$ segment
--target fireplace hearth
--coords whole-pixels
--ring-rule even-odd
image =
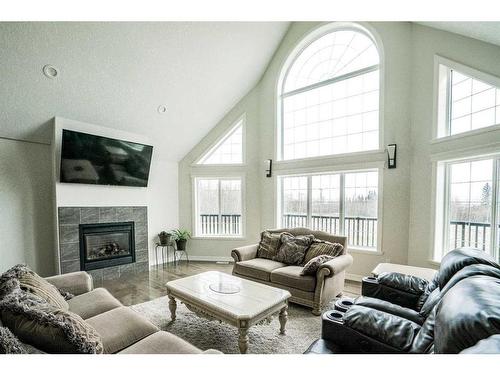
[[[110,223],[79,224],[80,246],[80,268],[85,271],[127,264],[135,262],[135,245],[134,222],[114,222]]]

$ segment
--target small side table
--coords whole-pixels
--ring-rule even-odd
[[[187,249],[180,250],[175,247],[174,250],[174,258],[176,263],[182,260],[183,255],[185,256],[187,263],[189,263],[189,259]],[[177,253],[181,253],[179,255],[179,257],[177,257]]]
[[[159,243],[156,243],[155,247],[155,251],[156,265],[158,265],[158,250],[160,250],[161,254],[161,258],[162,264],[165,264],[165,249],[166,251],[166,260],[168,264],[170,257],[169,255],[170,253],[169,249],[172,248],[173,252],[173,256],[174,266],[176,263],[176,257],[175,252],[176,254],[176,249],[173,242],[170,242],[169,244],[163,245]]]

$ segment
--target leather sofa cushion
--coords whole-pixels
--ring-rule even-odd
[[[68,301],[70,311],[79,315],[84,319],[88,319],[92,317],[123,305],[104,288],[97,288],[87,293],[76,296]]]
[[[101,338],[103,343],[105,353],[109,354],[118,352],[146,337],[158,331],[157,327],[127,307],[122,306],[90,318],[85,321],[95,329]]]
[[[488,276],[471,276],[459,282],[444,295],[436,310],[435,341],[435,353],[455,354],[474,345],[479,341],[495,334],[500,334],[500,304],[498,303],[500,294],[500,279]]]
[[[374,298],[361,296],[356,299],[355,304],[379,310],[391,314],[396,315],[401,317],[412,321],[420,325],[424,323],[424,319],[419,313],[414,310],[391,303],[383,300]]]
[[[409,351],[413,341],[421,326],[409,320],[388,313],[362,306],[354,305],[348,309],[343,318],[345,325],[355,330],[380,342],[403,351]]]
[[[483,251],[470,248],[459,248],[448,253],[442,258],[439,273],[439,285],[442,290],[447,283],[458,271],[467,266],[474,264],[485,264],[500,269],[500,265],[496,263],[493,257]]]
[[[296,266],[285,266],[287,267],[277,268],[271,272],[270,281],[274,283],[289,286],[304,291],[311,292],[315,290],[316,282],[316,277],[309,275],[299,275],[304,267]]]
[[[118,354],[195,354],[202,353],[202,351],[191,344],[172,334],[164,331],[159,331],[141,340],[119,352]]]
[[[287,266],[286,264],[267,259],[261,258],[256,258],[249,260],[235,263],[234,268],[234,273],[244,276],[261,280],[266,281],[270,281],[270,275],[273,270]]]
[[[500,334],[496,334],[498,335],[493,335],[488,338],[481,340],[475,345],[460,352],[460,354],[500,354]]]

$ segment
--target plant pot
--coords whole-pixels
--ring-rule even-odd
[[[160,244],[164,246],[168,245],[170,243],[171,235],[172,234],[168,234],[163,236],[158,236],[160,241]]]
[[[176,240],[177,251],[178,250],[180,250],[185,251],[186,249],[187,240],[183,239],[184,240]]]

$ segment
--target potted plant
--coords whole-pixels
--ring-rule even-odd
[[[158,234],[158,236],[160,241],[160,245],[166,246],[167,245],[168,245],[172,236],[172,234],[168,232],[164,231],[163,231]]]
[[[188,239],[191,238],[191,234],[188,230],[182,229],[177,229],[173,231],[173,236],[176,242],[176,244],[177,250],[181,250],[185,251],[186,249],[186,244]]]

